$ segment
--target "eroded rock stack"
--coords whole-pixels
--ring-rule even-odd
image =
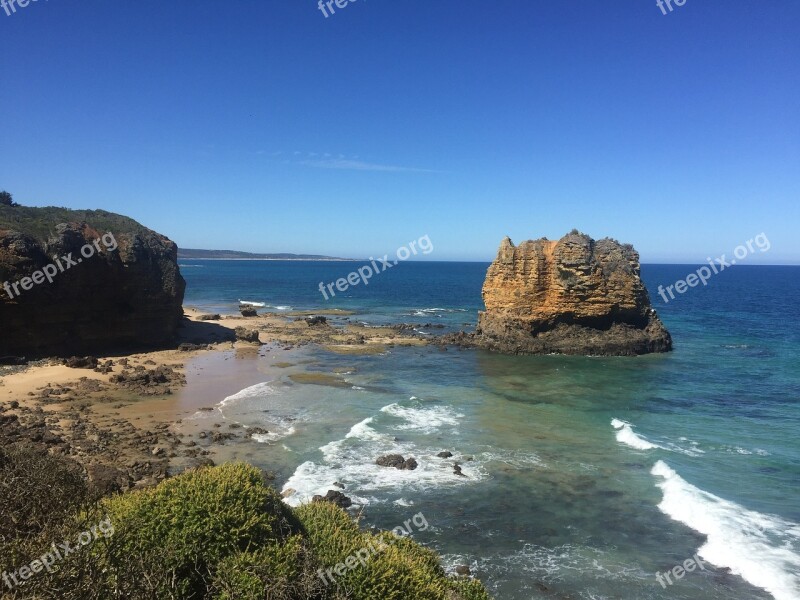
[[[517,354],[635,355],[672,350],[672,338],[652,308],[648,293],[640,277],[639,256],[632,246],[608,238],[596,241],[584,234],[574,231],[558,241],[543,239],[527,241],[515,246],[509,238],[503,239],[496,259],[489,268],[483,287],[483,298],[487,310],[480,313],[475,338],[476,345],[492,350]]]

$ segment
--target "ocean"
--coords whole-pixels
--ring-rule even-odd
[[[690,265],[644,265],[641,270],[652,300],[675,342],[673,353],[630,358],[505,356],[474,350],[392,347],[378,355],[344,355],[309,346],[258,356],[266,364],[279,358],[287,364],[264,368],[264,380],[218,402],[225,418],[269,429],[246,459],[277,474],[276,487],[294,492],[286,501],[294,505],[340,484],[363,512],[363,525],[392,529],[421,512],[431,527],[413,537],[440,552],[448,569],[467,564],[498,600],[565,599],[800,599],[800,268],[736,266],[665,304],[656,291],[695,271]],[[239,299],[263,301],[274,311],[344,309],[355,313],[346,318],[370,324],[415,323],[420,336],[475,326],[486,263],[406,262],[326,301],[318,286],[345,276],[361,263],[183,260],[180,268],[188,284],[185,305],[232,313]],[[420,468],[410,472],[378,467],[374,459],[390,452],[417,459]],[[333,374],[338,385],[299,384],[294,373]],[[461,465],[464,477],[453,473],[454,460]]]

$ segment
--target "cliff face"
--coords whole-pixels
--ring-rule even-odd
[[[185,283],[177,266],[177,247],[173,242],[127,218],[102,211],[71,211],[47,208],[3,207],[0,211],[0,297],[0,356],[24,356],[28,358],[91,353],[124,348],[160,346],[172,339],[181,320]]]
[[[488,270],[482,291],[486,310],[479,314],[476,342],[485,348],[512,353],[551,353],[601,355],[633,355],[672,350],[671,337],[652,308],[647,290],[640,278],[639,255],[633,248],[610,239],[595,241],[586,235],[573,232],[556,242],[544,239],[523,242],[517,247],[507,237],[501,244],[497,257]]]

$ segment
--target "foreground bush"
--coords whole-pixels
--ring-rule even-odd
[[[5,542],[12,549],[23,539],[25,553],[0,552],[0,558],[14,557],[14,566],[29,562],[56,540],[73,539],[90,523],[108,523],[112,534],[98,537],[56,565],[53,573],[42,571],[3,598],[111,599],[326,600],[488,600],[489,596],[479,582],[448,578],[434,553],[408,539],[398,539],[388,533],[364,533],[345,512],[329,503],[313,503],[293,511],[266,485],[259,469],[239,463],[189,472],[164,482],[155,488],[112,497],[95,506],[85,502],[76,510],[79,492],[61,513],[60,538],[45,538],[40,511],[26,513],[16,504],[17,531]],[[382,548],[344,575],[329,582],[319,575],[367,546]],[[42,482],[34,477],[13,479],[8,473],[19,473],[19,457],[11,462],[7,454],[0,454],[0,485],[11,481],[41,491]],[[61,466],[66,470],[53,480],[72,484],[74,473],[59,462],[47,464],[50,475]]]

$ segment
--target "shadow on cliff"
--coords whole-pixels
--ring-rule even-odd
[[[234,331],[211,321],[192,321],[187,318],[183,318],[179,326],[177,333],[177,344],[185,343],[196,344],[208,344],[227,341],[233,342],[236,338]]]

